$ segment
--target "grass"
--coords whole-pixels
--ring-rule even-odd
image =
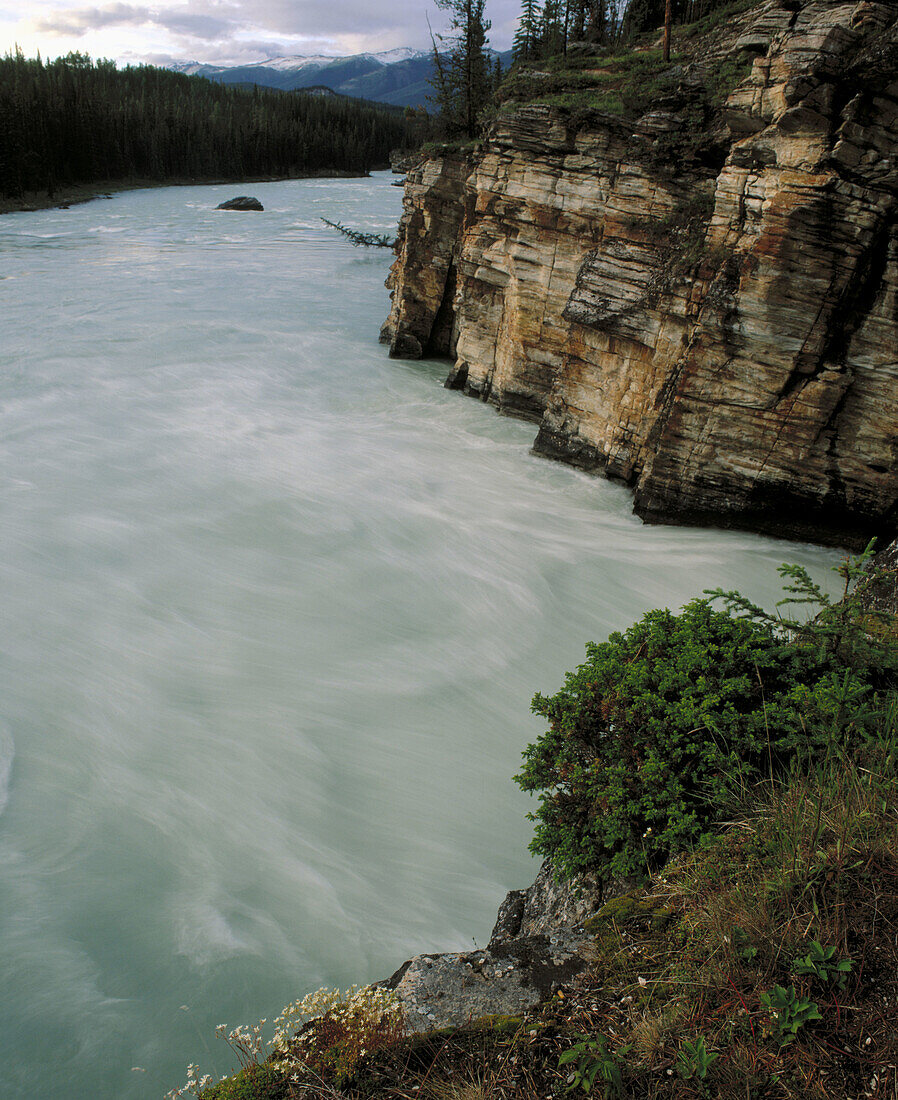
[[[667,63],[659,49],[628,49],[604,56],[549,59],[538,68],[513,68],[496,95],[500,112],[507,115],[524,104],[542,104],[563,112],[575,131],[600,126],[603,118],[634,122],[650,111],[661,109],[671,114],[680,123],[634,146],[634,152],[662,175],[679,174],[686,168],[702,176],[717,173],[727,149],[720,144],[720,115],[726,98],[750,72],[753,56],[745,51],[709,62],[698,50],[695,57],[684,51],[674,53]]]
[[[862,1094],[864,1082],[877,1076],[882,1090],[871,1095],[895,1095],[898,1040],[887,1006],[894,999],[898,969],[898,803],[894,762],[889,748],[865,765],[835,759],[814,772],[749,792],[725,831],[704,849],[670,866],[626,906],[595,922],[598,954],[590,988],[579,992],[575,1011],[566,1010],[568,1024],[613,1036],[629,1048],[626,1096],[681,1097],[695,1094],[676,1067],[685,1043],[700,1040],[717,1056],[706,1072],[711,1095],[734,1098],[747,1096],[843,1098]],[[817,1007],[820,1018],[799,1027],[793,1041],[783,1045],[776,1018],[764,1001],[778,985]],[[846,988],[799,973],[798,961],[815,941],[852,965]]]
[[[637,100],[656,95],[666,86],[668,77],[681,58],[674,56],[669,63],[664,61],[660,50],[625,50],[610,56],[596,57],[552,58],[539,69],[515,69],[504,81],[498,93],[498,101],[503,104],[528,102],[545,103],[577,109],[585,108],[616,115],[638,111]]]

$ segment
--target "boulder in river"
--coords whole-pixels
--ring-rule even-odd
[[[249,196],[238,196],[220,204],[216,209],[221,210],[254,211],[264,211],[262,203],[257,198]]]

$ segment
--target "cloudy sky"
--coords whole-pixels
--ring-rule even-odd
[[[91,5],[69,0],[0,0],[0,49],[4,53],[19,45],[28,57],[40,52],[48,60],[75,49],[123,63],[144,61],[163,64],[173,59],[228,63],[250,61],[281,54],[350,54],[409,46],[426,49],[429,45],[428,18],[436,32],[445,27],[445,16],[431,0],[157,0],[147,3],[118,0]],[[520,7],[520,0],[487,0],[487,15],[493,22],[489,43],[496,49],[508,49]]]

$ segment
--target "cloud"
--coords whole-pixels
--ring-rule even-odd
[[[32,21],[32,27],[39,33],[57,36],[82,36],[109,28],[130,28],[141,27],[159,29],[180,37],[210,41],[232,38],[248,25],[245,19],[223,17],[205,9],[205,5],[194,4],[170,8],[159,8],[123,3],[116,3],[105,7],[92,7],[62,10],[46,17]]]
[[[48,17],[32,20],[32,25],[38,33],[50,34],[60,36],[80,36],[90,31],[112,26],[137,26],[153,22],[153,14],[149,8],[119,3],[104,9],[92,8],[63,10]]]
[[[259,0],[253,4],[235,5],[195,2],[173,7],[114,3],[106,6],[63,9],[32,21],[32,26],[38,33],[59,36],[80,36],[111,27],[154,27],[180,36],[209,40],[234,37],[243,32],[256,33],[254,37],[276,36],[307,39],[345,34],[359,35],[408,34],[408,20],[393,8],[381,13],[364,0],[344,0],[340,3],[328,3],[316,0]]]
[[[143,58],[197,56],[204,61],[228,59],[244,61],[280,53],[352,53],[408,45],[426,49],[429,45],[427,13],[436,33],[444,27],[445,14],[432,3],[422,4],[420,0],[394,0],[385,6],[363,0],[159,0],[154,4],[116,2],[103,5],[50,9],[31,21],[31,29],[41,35],[79,39],[102,32],[105,38],[127,36],[127,54],[136,56],[140,41],[147,42]],[[492,0],[490,15],[495,27],[492,44],[499,49],[517,14],[519,0]]]
[[[158,26],[175,34],[212,41],[229,37],[243,25],[211,15],[197,14],[186,11],[174,11],[168,14],[159,16],[155,21]]]

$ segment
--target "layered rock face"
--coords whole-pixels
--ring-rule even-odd
[[[397,260],[391,273],[392,311],[383,331],[395,356],[449,355],[455,360],[447,383],[539,424],[535,450],[632,483],[637,513],[651,521],[738,526],[844,545],[861,545],[872,535],[894,534],[898,511],[898,7],[893,1],[767,0],[737,18],[676,74],[676,86],[631,120],[535,103],[505,110],[476,153],[426,159],[408,178]],[[708,95],[712,75],[736,65],[735,89],[716,106]]]

